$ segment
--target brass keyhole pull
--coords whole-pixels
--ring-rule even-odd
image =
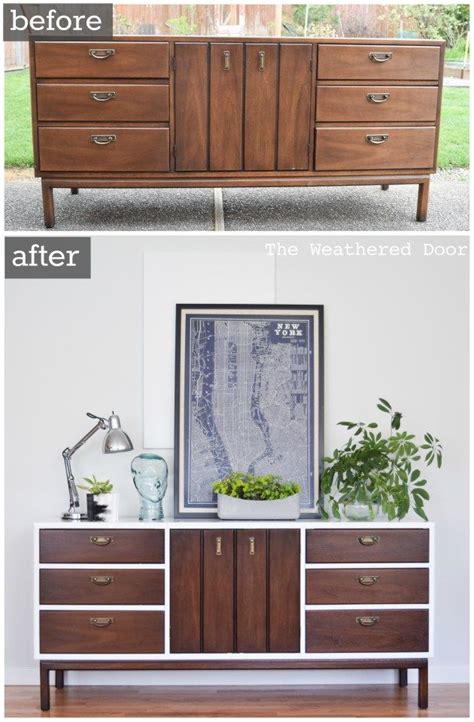
[[[116,135],[109,135],[105,136],[101,135],[95,135],[91,136],[91,141],[96,144],[99,145],[107,145],[111,143],[116,141]]]
[[[380,618],[376,616],[363,616],[361,617],[356,617],[356,621],[362,626],[374,626],[378,621],[379,623]]]
[[[216,556],[221,556],[222,554],[222,537],[216,537]]]
[[[92,583],[98,586],[105,586],[110,585],[113,581],[113,577],[109,576],[93,576],[89,578],[91,582]]]
[[[93,544],[100,546],[104,546],[108,545],[113,542],[113,537],[97,536],[91,536],[89,541]]]
[[[253,537],[249,537],[249,554],[251,555],[255,555],[255,538]]]
[[[393,52],[370,52],[368,56],[372,62],[381,63],[387,62],[393,59]]]
[[[89,51],[89,55],[94,58],[97,59],[105,59],[111,57],[116,54],[115,53],[115,49],[90,49]]]
[[[259,51],[258,54],[258,70],[260,71],[264,71],[265,67],[265,51]]]
[[[376,104],[380,104],[385,102],[389,100],[391,96],[390,93],[386,92],[387,93],[368,93],[367,95],[367,99],[368,101]]]
[[[110,626],[113,622],[113,618],[110,618],[104,617],[102,618],[90,618],[90,622],[93,626],[101,628]]]
[[[359,536],[358,540],[360,544],[366,546],[370,546],[374,545],[379,542],[379,537],[377,536]]]
[[[367,134],[366,139],[368,143],[377,145],[385,143],[388,140],[389,136],[387,135],[368,135]]]
[[[223,50],[224,66],[224,70],[230,70],[230,52],[229,50],[225,50],[224,52]]]
[[[90,91],[90,98],[95,101],[100,102],[104,102],[113,99],[117,96],[115,91],[104,92],[100,92]]]
[[[379,579],[381,577],[377,576],[370,576],[360,575],[362,576],[358,576],[358,581],[361,585],[366,586],[371,586],[375,584]]]

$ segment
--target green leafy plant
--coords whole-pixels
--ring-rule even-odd
[[[96,495],[105,494],[112,492],[113,488],[113,484],[108,480],[101,481],[97,479],[94,474],[89,478],[85,476],[83,480],[87,482],[88,486],[78,484],[78,487],[86,491],[90,494]]]
[[[389,520],[403,519],[411,508],[426,521],[424,502],[431,498],[425,488],[427,480],[423,478],[420,466],[430,466],[435,460],[438,468],[442,466],[442,446],[438,438],[429,433],[424,434],[424,443],[418,444],[414,435],[400,429],[403,416],[401,412],[394,411],[388,401],[379,397],[378,410],[390,416],[389,433],[384,435],[379,431],[377,422],[366,423],[346,421],[338,422],[352,433],[345,445],[334,451],[332,456],[324,458],[326,466],[321,476],[321,490],[328,500],[334,517],[341,518],[341,506],[357,502],[370,505],[379,505]],[[319,504],[322,518],[329,518],[322,499]]]
[[[300,492],[300,486],[292,482],[282,483],[280,477],[272,474],[258,476],[247,473],[239,472],[232,472],[228,476],[221,480],[216,481],[213,485],[213,489],[215,493],[248,500],[272,500],[283,499]]]
[[[417,36],[426,39],[435,39],[440,38],[446,40],[448,49],[454,47],[461,38],[466,36],[469,26],[469,4],[418,4],[384,5],[385,11],[380,17],[381,20],[386,20],[396,27],[414,28]]]
[[[198,26],[195,20],[195,6],[192,5],[184,6],[184,8],[189,14],[184,14],[178,17],[169,19],[166,24],[175,34],[182,35],[191,35],[196,33]]]

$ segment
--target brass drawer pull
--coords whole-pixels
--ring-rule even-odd
[[[91,137],[91,141],[96,144],[99,145],[107,145],[111,143],[116,141],[116,135],[92,135]]]
[[[387,62],[393,59],[393,52],[370,52],[368,56],[372,62],[381,63]]]
[[[113,577],[109,576],[93,576],[89,578],[91,582],[92,583],[98,586],[105,586],[110,585],[113,581]]]
[[[113,618],[109,617],[101,617],[97,618],[90,618],[90,624],[96,627],[102,628],[110,626],[113,622]]]
[[[224,52],[223,50],[224,66],[224,70],[230,70],[230,52],[229,50],[225,50]]]
[[[371,586],[375,584],[380,578],[379,576],[370,576],[360,575],[362,576],[358,576],[358,581],[361,585],[366,586]]]
[[[221,556],[222,554],[222,537],[216,537],[216,556]]]
[[[360,617],[356,617],[356,622],[362,626],[373,626],[380,621],[380,617],[376,616],[364,616]]]
[[[106,546],[113,542],[113,537],[97,536],[91,536],[90,538],[90,542],[98,546]]]
[[[265,67],[265,51],[259,51],[258,54],[258,70],[260,71],[264,71]]]
[[[376,544],[380,541],[378,536],[361,536],[357,538],[359,539],[358,540],[361,545],[367,546],[371,546]]]
[[[383,135],[368,135],[366,136],[366,140],[368,143],[377,145],[385,143],[389,138],[389,136],[385,134]]]
[[[95,101],[100,102],[105,102],[112,99],[116,98],[116,91],[100,92],[90,91],[90,98]]]
[[[249,537],[249,554],[251,555],[255,555],[255,537]]]
[[[367,99],[368,101],[376,104],[380,104],[385,102],[389,100],[391,96],[391,94],[387,92],[383,92],[385,93],[368,93],[367,95]]]
[[[116,54],[115,53],[115,49],[90,49],[89,51],[89,55],[94,58],[97,59],[105,59],[111,57]]]

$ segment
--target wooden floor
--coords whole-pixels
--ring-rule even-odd
[[[5,717],[387,717],[469,717],[469,688],[467,684],[432,684],[430,688],[430,706],[428,710],[419,710],[417,706],[417,685],[410,685],[403,689],[393,685],[351,685],[267,687],[226,687],[86,686],[67,686],[61,690],[51,689],[51,711],[42,713],[39,708],[39,688],[32,686],[8,686],[5,693]]]

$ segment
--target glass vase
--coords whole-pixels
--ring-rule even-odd
[[[379,510],[379,505],[370,501],[366,502],[353,501],[344,504],[344,514],[347,519],[351,521],[373,521],[378,516]]]
[[[134,484],[140,498],[139,520],[144,521],[155,521],[163,519],[163,499],[167,490],[168,474],[168,467],[166,461],[159,455],[152,453],[144,453],[135,457],[131,463],[131,468]]]

